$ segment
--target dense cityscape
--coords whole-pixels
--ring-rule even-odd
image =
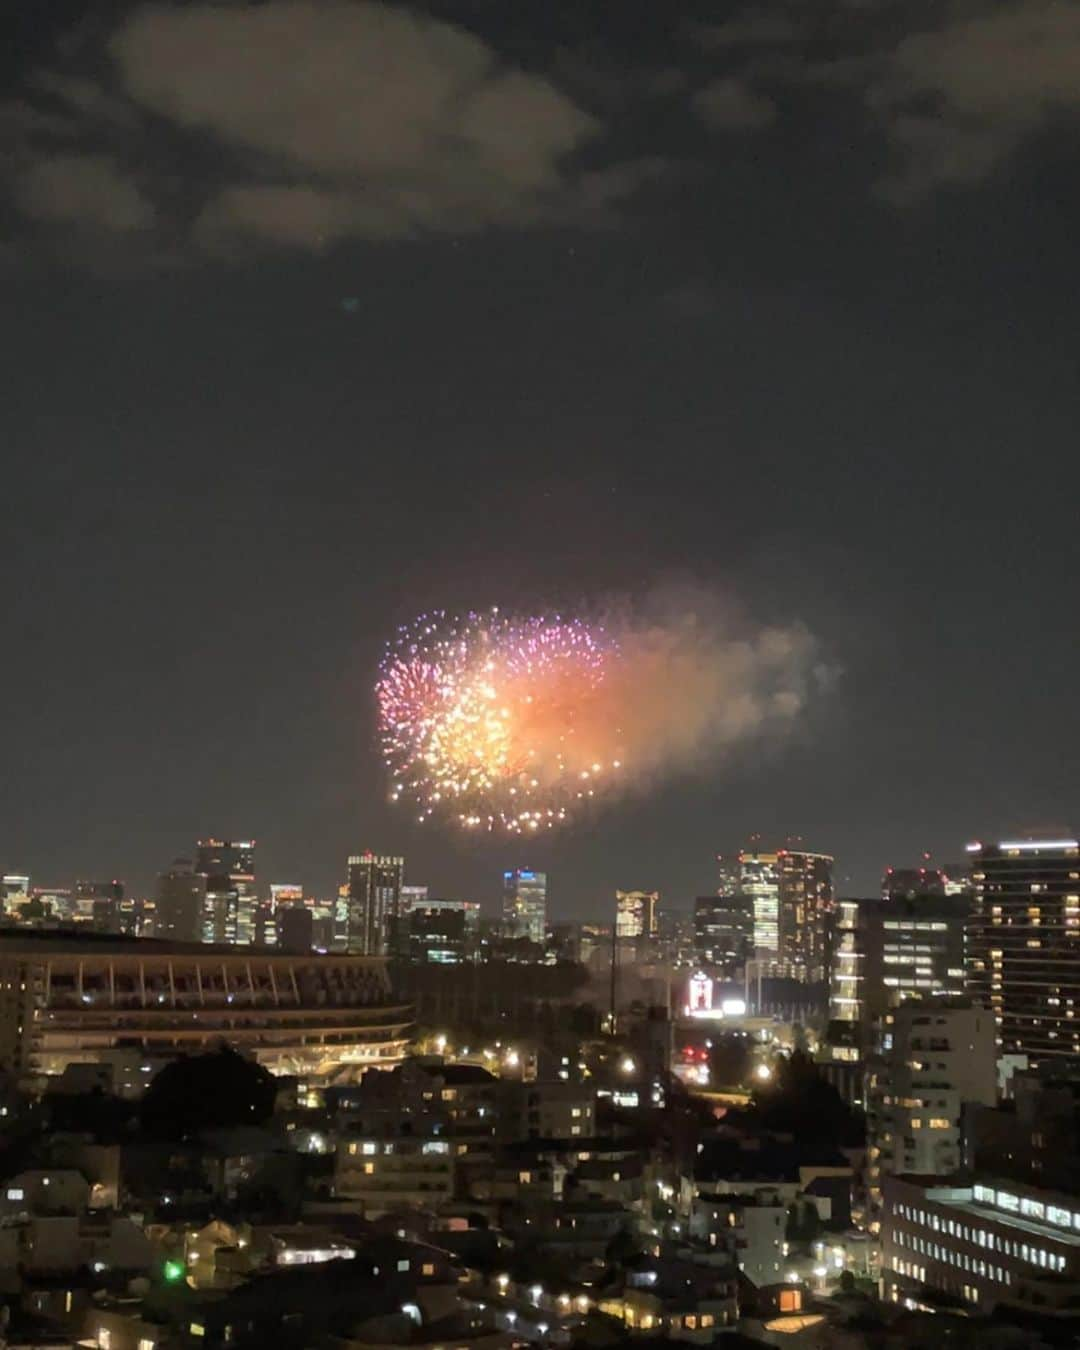
[[[120,879],[49,887],[7,872],[0,940],[0,1058],[4,1127],[0,1238],[10,1345],[93,1345],[105,1350],[166,1350],[175,1346],[448,1347],[615,1345],[627,1340],[824,1346],[972,1344],[990,1328],[1028,1346],[1068,1344],[1078,1325],[1080,1038],[1073,1002],[1080,994],[1080,842],[1035,836],[967,844],[963,862],[886,868],[877,896],[836,896],[833,857],[791,843],[767,852],[759,843],[718,857],[714,892],[685,901],[640,888],[611,896],[608,922],[551,922],[547,873],[515,866],[500,875],[500,907],[438,896],[408,875],[405,858],[368,852],[348,856],[337,895],[321,898],[259,876],[256,841],[207,838],[161,873],[154,896],[131,896]]]
[[[0,775],[0,1350],[1080,1350],[1080,801],[1069,747],[1080,740],[1079,353],[1080,4],[1075,0],[617,0],[25,0],[7,7],[0,53],[3,765]]]

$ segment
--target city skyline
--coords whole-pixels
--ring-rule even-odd
[[[373,34],[364,7],[295,3],[264,43],[267,5],[252,6],[199,11],[71,1],[15,15],[1,107],[18,146],[3,165],[7,456],[4,502],[6,763],[0,798],[0,859],[45,877],[124,874],[142,888],[189,837],[258,833],[270,871],[329,887],[340,855],[368,842],[465,895],[517,860],[494,841],[464,842],[391,808],[373,692],[386,642],[418,613],[499,608],[520,615],[619,608],[671,583],[695,588],[757,629],[804,625],[833,677],[784,740],[745,746],[586,817],[528,854],[556,879],[555,912],[592,914],[595,897],[643,884],[690,897],[711,886],[710,855],[770,828],[835,854],[839,890],[870,894],[883,867],[1077,813],[1065,746],[1077,735],[1080,644],[1072,617],[1080,538],[1074,528],[1077,312],[1068,285],[1080,199],[1071,171],[1072,127],[1059,104],[1051,7],[1033,7],[1026,89],[980,101],[1012,30],[989,2],[974,6],[970,33],[952,12],[830,5],[820,24],[784,5],[773,27],[691,0],[675,22],[665,7],[563,8],[397,5]],[[289,113],[278,108],[279,72],[301,56],[315,101]],[[375,43],[379,75],[327,80],[317,63],[337,51],[347,72]],[[490,98],[459,126],[474,93],[470,62],[491,74]],[[461,165],[435,150],[447,125],[466,150]],[[337,127],[382,125],[385,135],[341,143]],[[941,126],[905,115],[908,101],[945,110]],[[192,60],[159,73],[152,57],[175,46]],[[209,82],[206,45],[237,60]]]
[[[1080,735],[1080,653],[1075,258],[1080,219],[1080,5],[1063,0],[757,0],[552,4],[550,0],[64,0],[14,7],[0,54],[4,649],[0,861],[0,1342],[123,1350],[540,1349],[802,1343],[825,1347],[1080,1343],[1080,805],[1069,748]]]
[[[592,908],[581,912],[566,912],[560,902],[564,895],[557,872],[551,890],[552,872],[538,868],[518,868],[544,877],[548,916],[557,920],[611,921],[618,910],[619,898],[626,893],[657,894],[659,903],[693,917],[696,897],[725,894],[729,884],[725,869],[727,862],[740,856],[734,853],[710,855],[702,860],[701,871],[711,882],[692,892],[655,884],[654,872],[638,885],[624,877],[608,891],[592,894]],[[817,853],[789,835],[777,840],[771,852],[763,847],[760,834],[752,836],[741,848],[747,857],[824,856],[838,863],[834,899],[872,899],[881,895],[893,873],[914,876],[924,871],[930,878],[925,887],[912,889],[909,894],[938,892],[941,868],[966,858],[970,865],[977,843],[970,839],[957,845],[952,856],[922,854],[899,865],[887,863],[875,874],[868,872],[866,889],[843,888],[843,859]],[[347,880],[351,863],[378,856],[377,850],[368,847],[307,871],[297,867],[259,864],[252,895],[268,899],[274,889],[297,890],[332,905]],[[410,891],[477,902],[492,919],[503,915],[509,871],[496,858],[495,867],[477,873],[479,880],[470,894],[458,893],[437,874],[419,876],[406,855],[391,859],[402,864],[404,880],[402,895]],[[78,878],[55,878],[50,872],[6,867],[0,873],[5,881],[29,878],[32,892],[74,889]],[[111,882],[126,887],[129,894],[153,898],[160,880],[178,863],[192,861],[179,851],[170,863],[159,868],[145,883],[129,874]],[[1058,824],[1002,832],[1002,838],[1048,839],[1071,832]],[[253,849],[258,841],[260,858],[274,855],[259,835],[245,845]],[[539,855],[542,840],[529,840],[529,853]],[[324,884],[310,880],[310,874],[320,872],[329,878]],[[203,841],[187,850],[190,855],[198,852]],[[284,883],[282,875],[302,878]],[[497,856],[507,851],[495,848]]]

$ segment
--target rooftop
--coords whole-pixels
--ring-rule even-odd
[[[271,958],[288,961],[335,961],[345,959],[352,961],[380,962],[385,959],[341,953],[324,955],[312,952],[301,956],[272,948],[242,947],[225,944],[204,944],[83,931],[82,927],[61,926],[47,929],[16,927],[0,927],[0,960],[8,953],[24,952],[52,955],[86,955],[92,953],[142,956],[149,959],[170,956],[233,957],[247,960]]]
[[[476,1085],[496,1082],[495,1076],[482,1066],[464,1063],[459,1064],[443,1064],[433,1065],[423,1064],[419,1066],[432,1076],[441,1077],[447,1085]]]

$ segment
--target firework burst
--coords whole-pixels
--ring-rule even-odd
[[[376,690],[383,755],[393,783],[392,800],[412,803],[422,821],[438,813],[472,829],[532,832],[554,827],[611,781],[621,767],[620,730],[606,714],[611,667],[619,662],[619,647],[602,628],[556,616],[515,619],[493,611],[456,617],[437,611],[401,628],[385,653]]]

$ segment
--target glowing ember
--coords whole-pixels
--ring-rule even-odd
[[[455,617],[437,611],[399,630],[383,661],[377,690],[384,757],[394,781],[392,800],[412,800],[422,820],[436,813],[454,818],[466,827],[528,832],[549,828],[566,819],[570,807],[593,796],[623,761],[617,739],[604,712],[606,682],[619,650],[602,629],[559,617],[504,618],[496,611]]]

